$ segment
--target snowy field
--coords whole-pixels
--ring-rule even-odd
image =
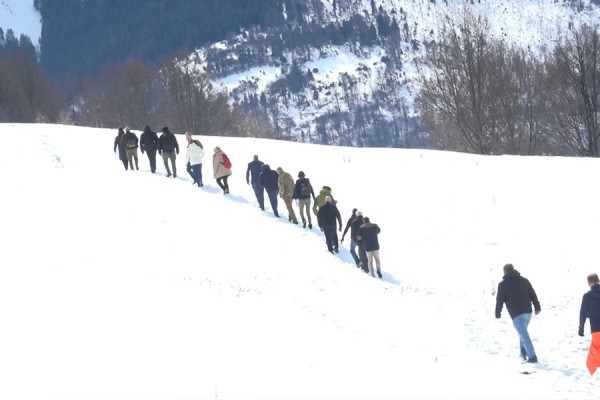
[[[207,153],[203,167],[205,188],[194,187],[184,167],[185,139],[179,135],[178,179],[167,178],[161,160],[156,174],[151,174],[146,156],[140,154],[140,171],[125,171],[112,147],[117,130],[34,124],[0,124],[0,136],[4,149],[0,154],[1,210],[0,322],[0,399],[596,399],[600,374],[591,377],[584,364],[591,335],[577,336],[579,307],[589,272],[599,272],[598,245],[600,189],[597,183],[600,159],[499,156],[493,157],[420,150],[343,148],[244,138],[200,137]],[[280,202],[281,219],[259,209],[250,186],[245,183],[245,169],[255,153],[273,168],[280,166],[295,178],[302,169],[316,188],[331,185],[345,224],[355,206],[382,228],[380,236],[383,279],[370,278],[352,265],[348,234],[339,255],[328,254],[322,233],[289,223],[284,205]],[[501,320],[494,318],[495,290],[502,276],[502,266],[509,262],[532,282],[542,305],[542,314],[533,317],[529,330],[541,364],[528,368],[520,364],[518,338],[505,308]],[[230,195],[224,196],[212,178],[212,149],[219,145],[233,161]],[[525,367],[537,373],[523,376]]]

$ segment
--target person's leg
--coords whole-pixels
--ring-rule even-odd
[[[376,272],[380,278],[382,277],[380,261],[379,252],[379,250],[372,251],[374,259],[375,260]]]
[[[292,197],[284,197],[284,201],[287,209],[288,210],[288,214],[290,218],[292,223],[297,224],[298,222],[295,213],[293,209],[293,201]]]
[[[126,150],[127,159],[129,166],[130,169],[133,170],[134,170],[133,159],[133,152],[129,149]]]
[[[229,194],[228,177],[229,176],[224,176],[223,178],[224,192],[225,194]]]
[[[162,156],[165,168],[167,172],[167,177],[169,177],[172,175],[171,172],[168,162],[169,160],[169,156],[168,152],[164,151],[162,152]]]
[[[358,245],[359,251],[359,255],[361,262],[361,266],[364,272],[367,273],[368,273],[368,257],[366,252],[364,249],[364,245],[359,245],[361,244]]]
[[[216,179],[216,181],[219,187],[224,191],[225,191],[225,188],[222,182],[223,178],[224,177],[220,177]]]
[[[356,250],[357,244],[355,240],[351,239],[350,246],[350,252],[357,266],[359,265],[360,260],[356,252]]]
[[[370,275],[374,277],[375,276],[373,262],[373,252],[369,251],[367,252],[366,252],[368,260],[368,270]]]
[[[258,182],[253,182],[252,185],[255,195],[256,198],[260,208],[264,211],[265,207],[264,206],[264,188],[260,186]]]
[[[156,151],[147,151],[147,155],[149,160],[151,171],[153,173],[155,173],[156,169]]]
[[[188,162],[186,165],[186,170],[190,176],[193,180],[193,184],[197,184],[197,182],[192,165]]]
[[[199,186],[200,186],[200,175],[199,177],[200,171],[200,164],[196,164],[191,166],[193,178],[194,182]]]
[[[175,151],[171,151],[169,157],[170,157],[172,166],[173,176],[175,178],[177,177],[176,160],[176,153]]]
[[[327,225],[328,226],[324,226],[323,231],[325,238],[328,251],[332,253],[334,252],[333,243],[333,234],[335,231],[335,226],[332,227]]]
[[[270,191],[269,190],[268,194],[271,206],[275,216],[279,217],[278,210],[277,211],[278,205],[278,198],[277,200],[278,193],[278,189],[275,189]]]
[[[133,156],[135,163],[136,170],[139,170],[138,158],[137,149],[134,149]]]
[[[524,349],[529,362],[537,362],[537,357],[531,340],[527,329],[531,319],[532,315],[531,313],[523,313],[513,319],[513,325],[517,332],[519,337],[520,343],[520,348]]]
[[[198,165],[198,174],[199,182],[198,180],[199,186],[203,186],[202,168],[202,163],[201,163],[199,164]]]

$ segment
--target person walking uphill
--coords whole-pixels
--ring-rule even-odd
[[[231,169],[231,164],[228,157],[219,147],[215,147],[213,157],[213,175],[216,180],[218,185],[223,190],[224,194],[229,194],[228,178],[232,173]]]
[[[363,223],[362,212],[360,215],[360,224],[353,228],[353,224],[358,217],[358,212],[357,208],[353,208],[351,217],[348,220],[345,228],[342,235],[341,243],[343,243],[346,234],[350,229],[350,236],[351,240],[350,247],[350,252],[357,266],[360,266],[360,259],[356,252],[357,243],[356,240],[356,234],[359,228]]]
[[[270,167],[268,164],[264,164],[262,168],[262,172],[259,176],[259,185],[264,188],[267,193],[273,212],[276,217],[279,217],[278,210],[277,211],[278,203],[277,196],[279,191],[278,184],[278,175],[276,171],[270,169]]]
[[[532,302],[537,316],[541,311],[541,307],[536,294],[529,280],[521,276],[519,272],[515,270],[512,264],[506,264],[503,268],[504,275],[502,280],[498,285],[495,313],[496,318],[501,318],[501,313],[504,303],[513,322],[513,325],[519,336],[520,348],[520,356],[529,363],[538,363],[537,357],[527,329],[532,317]]]
[[[357,240],[361,242],[367,255],[369,274],[374,277],[376,271],[379,278],[382,278],[381,268],[380,264],[378,235],[381,231],[378,225],[370,222],[370,218],[366,217],[364,219],[364,224],[359,228],[356,236]]]
[[[114,141],[114,147],[113,151],[116,153],[118,148],[118,152],[119,158],[123,164],[125,169],[128,170],[128,162],[126,153],[125,146],[121,144],[121,140],[125,132],[124,131],[122,127],[118,128],[118,133]]]
[[[303,223],[303,227],[306,228],[307,220],[308,218],[308,225],[309,229],[312,229],[311,215],[310,211],[311,203],[311,196],[314,201],[315,197],[313,188],[308,178],[305,177],[305,173],[301,170],[298,174],[298,178],[295,184],[293,198],[298,200],[299,212]],[[306,219],[304,213],[306,210]]]
[[[130,170],[134,170],[134,166],[133,161],[135,161],[135,169],[139,171],[137,150],[138,148],[138,139],[137,135],[133,132],[131,132],[129,127],[125,127],[125,134],[122,136],[121,141],[125,149]]]
[[[155,174],[156,168],[156,155],[158,148],[159,140],[156,132],[152,131],[149,125],[146,124],[142,133],[140,137],[140,149],[142,154],[146,153],[149,161],[151,172]]]
[[[592,339],[586,361],[586,365],[591,375],[593,375],[598,367],[600,367],[600,281],[598,275],[594,273],[588,276],[587,280],[590,290],[583,295],[580,311],[579,336],[584,336],[584,330],[585,322],[589,317]]]
[[[293,209],[293,198],[295,183],[291,175],[283,170],[281,167],[277,167],[277,172],[279,176],[278,179],[279,196],[283,199],[285,204],[288,211],[289,221],[295,224],[298,224],[297,218]]]
[[[202,180],[202,161],[205,154],[203,150],[199,141],[193,140],[191,132],[186,132],[185,136],[188,143],[186,154],[186,164],[189,164],[191,168],[194,182],[200,187],[204,186],[203,185]]]
[[[333,204],[337,203],[333,198],[331,194],[332,189],[328,186],[323,186],[316,198],[312,209],[315,215],[318,215],[318,212],[319,208],[325,204],[325,200],[327,196],[331,196]]]
[[[368,259],[367,254],[365,250],[363,240],[359,241],[357,237],[358,235],[358,231],[364,223],[363,214],[361,211],[356,211],[356,218],[352,221],[350,229],[351,240],[350,251],[353,258],[356,262],[357,266],[361,268],[365,273],[369,273],[368,263]],[[356,253],[356,249],[358,246],[358,256]]]
[[[255,194],[258,203],[261,210],[265,211],[264,202],[264,187],[261,186],[259,182],[259,177],[262,171],[264,163],[260,161],[258,155],[253,155],[253,161],[248,163],[248,167],[246,173],[246,178],[247,184],[251,184]]]
[[[339,225],[339,229],[341,232],[342,224],[341,215],[333,201],[332,196],[327,196],[325,199],[325,204],[321,207],[319,209],[317,217],[319,227],[325,236],[328,251],[332,253],[339,253],[337,230],[336,232],[336,221]]]
[[[176,138],[174,134],[169,131],[168,127],[164,126],[162,130],[162,133],[159,139],[158,153],[162,156],[167,173],[167,177],[173,176],[175,178],[177,177],[176,162],[176,155],[179,154],[179,146]],[[169,161],[170,159],[173,172],[171,173],[169,166]]]

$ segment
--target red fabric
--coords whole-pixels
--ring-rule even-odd
[[[592,339],[586,362],[587,367],[591,375],[593,375],[598,367],[600,367],[600,332],[592,332]]]

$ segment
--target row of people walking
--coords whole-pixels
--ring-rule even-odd
[[[316,217],[319,228],[324,234],[328,252],[334,254],[339,252],[339,242],[337,232],[342,232],[342,220],[329,186],[324,186],[317,197],[310,181],[303,171],[299,171],[295,182],[291,175],[279,166],[275,171],[271,169],[270,165],[260,161],[258,155],[254,155],[253,159],[248,165],[246,172],[246,183],[252,186],[258,203],[261,210],[265,210],[264,194],[265,190],[275,217],[279,217],[278,208],[278,196],[283,199],[287,209],[289,222],[299,224],[292,202],[296,200],[303,228],[312,229],[311,206],[311,201],[315,201],[312,210]],[[370,222],[369,218],[363,218],[362,213],[355,208],[347,224],[342,237],[342,243],[346,233],[350,229],[351,240],[350,251],[356,265],[372,276],[382,277],[379,254],[379,247],[378,236],[380,229],[377,225]],[[360,255],[355,252],[358,246]]]
[[[247,166],[246,177],[247,184],[252,185],[260,210],[265,210],[264,194],[266,191],[274,215],[279,218],[278,205],[278,197],[282,199],[287,209],[289,222],[299,224],[293,205],[296,199],[303,228],[313,229],[311,210],[317,218],[318,227],[324,234],[328,251],[334,254],[339,252],[339,241],[337,233],[342,231],[342,220],[329,186],[323,186],[316,197],[311,183],[302,170],[298,174],[298,178],[295,182],[293,177],[281,167],[273,170],[259,159],[258,155],[254,155],[253,159]],[[119,157],[126,170],[139,170],[137,148],[148,155],[151,172],[156,173],[156,152],[162,157],[168,177],[177,177],[176,159],[180,149],[175,135],[169,131],[168,127],[164,127],[160,138],[147,124],[139,138],[128,128],[119,128],[114,141],[114,152],[119,151]],[[380,265],[378,236],[381,228],[362,217],[362,213],[353,208],[352,216],[348,220],[341,243],[349,229],[351,238],[350,252],[357,266],[372,275],[382,277]],[[202,162],[205,155],[202,143],[193,137],[191,133],[186,132],[187,148],[185,161],[187,171],[197,187],[203,187]],[[231,162],[221,148],[215,146],[213,156],[213,176],[225,195],[229,194],[228,177],[232,175]]]
[[[142,153],[147,155],[152,173],[156,173],[156,154],[162,157],[168,177],[177,177],[177,171],[176,160],[180,150],[178,142],[174,134],[170,132],[169,127],[163,127],[160,138],[151,128],[146,124],[138,141],[137,135],[128,128],[119,128],[114,141],[114,152],[119,152],[119,158],[126,169],[139,170],[137,149],[139,148]],[[205,155],[202,143],[193,137],[191,133],[186,132],[187,147],[185,162],[187,171],[192,178],[194,184],[200,187],[204,186],[202,172],[202,162]],[[213,157],[213,175],[224,194],[229,194],[228,177],[232,174],[227,156],[219,147],[215,147]]]

